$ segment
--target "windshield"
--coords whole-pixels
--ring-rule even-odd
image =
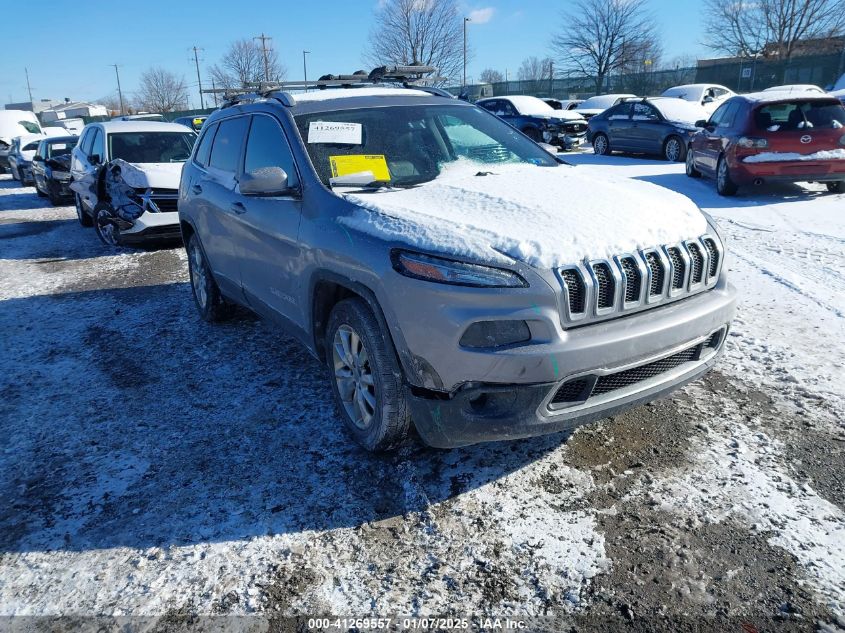
[[[830,101],[798,101],[765,105],[756,110],[754,114],[755,125],[758,129],[772,132],[802,130],[814,128],[819,129],[842,129],[845,124],[845,107],[832,100]]]
[[[196,135],[188,132],[123,132],[108,134],[108,154],[111,160],[119,158],[131,163],[158,163],[183,162],[189,159]]]
[[[42,131],[37,123],[32,122],[27,120],[17,122],[29,133],[36,134],[40,134]]]
[[[604,95],[600,96],[596,96],[588,99],[579,105],[577,109],[606,109],[616,104],[620,99],[620,97],[616,95]]]
[[[342,180],[344,176],[362,182],[368,180],[386,182],[396,186],[407,186],[434,180],[444,166],[462,159],[476,162],[481,167],[504,163],[527,163],[542,166],[553,166],[559,164],[547,152],[505,123],[476,107],[452,105],[414,105],[366,108],[296,115],[296,123],[319,177],[324,184],[329,184],[329,179]]]
[[[47,147],[48,155],[51,157],[56,157],[70,153],[75,145],[75,141],[63,141],[61,142],[48,143]]]

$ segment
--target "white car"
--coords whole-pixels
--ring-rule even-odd
[[[42,134],[42,129],[39,121],[33,112],[18,110],[0,110],[0,174],[10,167],[8,158],[14,138],[24,135],[35,134]]]
[[[177,207],[178,189],[183,164],[190,156],[197,134],[181,125],[150,121],[111,121],[87,125],[71,155],[71,176],[78,219],[83,226],[94,226],[100,239],[108,245],[136,243],[148,238],[168,239],[180,236]]]
[[[792,93],[797,92],[807,92],[825,94],[824,90],[818,86],[809,84],[791,84],[787,85],[783,85],[767,88],[762,92],[788,92]]]
[[[602,112],[626,99],[632,98],[636,98],[636,95],[630,94],[608,94],[604,95],[597,95],[586,100],[572,111],[579,113],[586,119],[601,113]]]
[[[670,88],[664,91],[661,96],[679,98],[699,105],[707,111],[709,117],[725,100],[735,95],[735,93],[724,86],[713,84],[687,84]]]

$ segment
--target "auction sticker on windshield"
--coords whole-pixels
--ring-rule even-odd
[[[319,121],[313,121],[309,123],[308,143],[328,143],[362,145],[362,124],[358,123]]]
[[[384,155],[335,155],[329,157],[332,176],[334,178],[368,172],[372,172],[374,180],[381,181],[391,181],[390,173]]]

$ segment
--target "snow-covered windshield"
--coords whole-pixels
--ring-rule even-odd
[[[653,99],[651,102],[660,112],[665,119],[672,121],[691,123],[708,118],[707,112],[702,107],[695,103],[683,99],[666,97],[662,99]]]
[[[525,115],[555,116],[560,113],[540,99],[532,96],[511,96],[508,99],[516,108],[519,113]]]
[[[445,105],[399,105],[301,114],[295,117],[301,135],[319,177],[326,184],[348,180],[385,182],[396,186],[409,186],[434,180],[448,164],[467,159],[479,164],[480,172],[486,166],[503,163],[555,166],[558,162],[544,150],[507,124],[475,107]]]
[[[196,135],[192,133],[170,132],[121,132],[108,135],[109,150],[108,155],[112,160],[119,158],[131,163],[156,163],[185,162],[190,156]]]

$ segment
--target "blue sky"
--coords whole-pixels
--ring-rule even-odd
[[[325,73],[351,72],[361,66],[377,0],[288,0],[248,1],[142,0],[136,2],[89,0],[41,0],[35,13],[31,3],[7,1],[2,10],[3,24],[17,26],[4,29],[3,54],[0,58],[0,100],[27,101],[24,67],[28,67],[34,98],[95,100],[116,90],[113,63],[119,63],[123,92],[134,92],[140,74],[149,66],[160,66],[184,76],[191,89],[192,104],[199,107],[191,46],[203,47],[201,69],[219,60],[230,41],[264,33],[274,38],[272,44],[287,67],[289,79],[302,79],[302,49],[310,50],[307,73],[313,78]],[[466,13],[490,17],[486,22],[469,24],[469,40],[475,55],[466,72],[470,78],[487,66],[514,74],[524,57],[548,55],[552,32],[563,24],[562,12],[572,2],[549,0],[459,0]],[[650,6],[663,37],[666,59],[681,55],[706,55],[706,50],[697,39],[697,3],[675,0],[650,0]]]

